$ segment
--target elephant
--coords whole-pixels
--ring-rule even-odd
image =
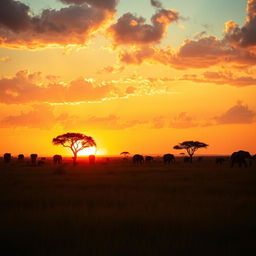
[[[249,162],[249,165],[251,165],[251,161],[252,157],[249,152],[241,150],[237,152],[233,152],[231,156],[231,167],[232,167],[237,163],[241,168],[244,165],[246,168],[248,165],[246,161],[248,158]]]
[[[224,161],[226,161],[224,157],[218,157],[215,159],[215,163],[218,164],[222,165]]]
[[[62,156],[60,155],[54,155],[53,158],[53,163],[56,164],[61,164],[62,162]]]
[[[163,158],[164,164],[176,163],[175,162],[175,158],[173,154],[165,154],[164,156],[163,154]]]
[[[24,161],[24,155],[23,154],[19,154],[18,157],[19,162],[20,161]]]
[[[95,156],[96,155],[89,155],[89,164],[95,164],[95,158],[96,160]]]
[[[32,165],[36,165],[36,161],[38,156],[37,154],[32,154],[30,155],[31,163]]]
[[[148,163],[152,163],[154,159],[152,156],[146,156],[145,158],[145,162]]]
[[[6,163],[10,163],[11,159],[11,153],[5,153],[4,156],[4,162]]]
[[[144,161],[144,157],[143,156],[139,154],[135,154],[133,157],[133,163],[137,165],[142,164]]]

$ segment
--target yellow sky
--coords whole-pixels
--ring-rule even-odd
[[[117,155],[123,151],[146,154],[180,153],[172,149],[174,145],[185,140],[200,140],[210,145],[207,150],[203,149],[199,153],[214,154],[228,154],[236,150],[243,149],[255,154],[256,130],[256,47],[256,30],[252,25],[256,19],[252,0],[248,1],[247,9],[239,9],[242,18],[247,15],[247,20],[235,25],[239,21],[229,22],[223,25],[223,30],[213,33],[220,26],[216,23],[203,26],[192,19],[195,14],[192,10],[190,20],[183,19],[183,14],[189,12],[182,3],[172,7],[168,1],[162,1],[162,7],[158,8],[150,5],[150,1],[143,3],[152,7],[145,12],[145,20],[131,13],[128,5],[110,0],[102,7],[95,0],[95,4],[87,5],[87,0],[81,5],[74,5],[72,0],[69,5],[53,5],[54,11],[43,12],[37,9],[38,14],[29,14],[24,6],[26,1],[21,1],[19,5],[12,0],[8,0],[9,5],[5,8],[17,8],[20,22],[10,14],[7,18],[0,19],[0,129],[1,142],[0,155],[6,152],[47,155],[58,153],[65,155],[70,153],[66,149],[52,145],[51,140],[58,135],[68,132],[80,132],[93,137],[97,144],[98,154]],[[206,12],[208,8],[198,1],[197,6]],[[30,8],[40,8],[29,1]],[[173,45],[182,39],[186,40],[179,45]],[[204,15],[197,17],[204,21]]]

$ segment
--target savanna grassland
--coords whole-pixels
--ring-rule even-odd
[[[30,166],[13,161],[9,164],[0,163],[0,238],[2,250],[6,251],[3,255],[118,255],[122,256],[129,255],[256,255],[256,164],[247,168],[230,168],[228,161],[220,166],[216,165],[213,158],[206,158],[202,162],[186,163],[179,161],[175,165],[166,166],[161,162],[156,162],[149,165],[135,166],[129,161],[111,159],[109,162],[97,162],[93,167],[83,162],[74,168],[70,163],[55,167],[50,161],[43,166]]]

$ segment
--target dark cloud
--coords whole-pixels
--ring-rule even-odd
[[[222,40],[220,40],[212,36],[201,38],[198,40],[186,40],[180,48],[175,53],[171,48],[164,49],[160,49],[155,47],[147,46],[141,47],[133,51],[127,51],[120,53],[120,60],[128,64],[140,64],[146,60],[161,63],[172,67],[177,69],[200,68],[205,68],[217,65],[229,64],[231,65],[237,65],[241,67],[249,67],[256,64],[256,54],[248,51],[244,49],[238,49],[232,47]]]
[[[117,23],[112,25],[108,30],[109,34],[111,35],[113,39],[116,44],[135,44],[140,45],[154,43],[159,43],[165,34],[167,26],[171,23],[178,20],[179,16],[178,12],[173,10],[165,9],[159,9],[156,13],[151,19],[152,25],[144,23],[146,20],[142,17],[138,17],[128,12],[118,19]]]
[[[162,3],[160,1],[156,0],[151,0],[151,4],[152,6],[160,9],[161,8],[163,8]]]
[[[247,5],[247,17],[245,25],[241,28],[236,24],[232,21],[227,22],[226,25],[226,34],[225,39],[235,46],[248,47],[252,47],[256,46],[256,0],[248,0]]]
[[[67,45],[72,43],[79,44],[84,44],[89,39],[91,34],[97,30],[105,23],[113,17],[115,11],[106,10],[89,6],[86,4],[69,6],[60,10],[48,9],[43,10],[41,14],[37,16],[33,16],[29,15],[29,7],[17,1],[11,0],[0,1],[0,45],[12,47],[28,47],[32,48],[41,47],[51,44]]]
[[[222,115],[218,117],[216,117],[216,121],[220,124],[247,124],[255,122],[256,112],[249,109],[247,105],[245,105],[240,102],[239,102],[234,106],[232,107]]]
[[[119,1],[120,0],[59,0],[62,2],[68,4],[74,4],[81,5],[85,3],[86,3],[94,7],[99,8],[105,9],[114,10],[117,5]]]
[[[29,15],[29,10],[30,8],[26,5],[18,1],[8,0],[1,0],[0,3],[0,30],[1,32],[1,27],[4,27],[9,29],[15,32],[24,31],[24,28],[29,28],[27,27],[31,25],[31,19]]]

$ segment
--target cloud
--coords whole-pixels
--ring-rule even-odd
[[[178,129],[182,129],[196,127],[200,125],[201,124],[197,123],[195,119],[187,113],[186,112],[182,112],[179,114],[170,121],[170,127]]]
[[[131,51],[125,50],[121,52],[119,56],[121,61],[124,63],[129,64],[141,64],[144,60],[151,59],[152,59],[155,54],[155,49],[151,47],[147,46],[142,46],[137,50]]]
[[[151,0],[151,4],[152,6],[160,9],[161,8],[163,8],[162,3],[160,1],[156,0]]]
[[[220,40],[212,36],[201,38],[198,40],[188,40],[184,41],[183,45],[175,52],[170,48],[162,49],[151,46],[143,46],[131,51],[124,51],[120,53],[120,60],[127,64],[140,64],[146,61],[164,64],[176,69],[202,68],[206,68],[218,65],[229,64],[230,66],[249,67],[256,64],[256,54],[250,52],[243,49],[236,49],[227,45],[224,41]]]
[[[248,0],[247,15],[247,20],[245,25],[241,29],[232,21],[227,22],[224,37],[220,39],[214,36],[205,36],[206,32],[204,31],[196,35],[194,40],[189,39],[185,40],[181,46],[175,51],[170,47],[160,48],[150,45],[143,45],[138,43],[136,48],[132,48],[132,50],[125,50],[120,53],[120,57],[121,61],[127,64],[135,64],[139,65],[145,61],[149,62],[158,63],[169,66],[176,69],[187,69],[194,68],[203,69],[215,66],[228,65],[232,68],[249,68],[256,64],[256,0]],[[127,44],[131,42],[128,37],[126,40]],[[130,16],[130,23],[124,23],[127,24],[132,24]],[[140,42],[144,40],[136,40]]]
[[[247,15],[246,22],[242,28],[238,28],[240,27],[232,21],[228,21],[226,24],[226,28],[225,33],[226,31],[225,39],[231,43],[233,45],[241,47],[255,47],[256,45],[256,0],[248,0],[247,3]]]
[[[54,114],[53,115],[52,107],[46,104],[36,105],[32,106],[32,110],[28,112],[12,115],[6,117],[0,121],[1,127],[28,127],[32,128],[49,129],[53,127],[56,123],[57,118],[56,118]]]
[[[67,102],[90,101],[95,101],[100,100],[111,95],[111,89],[114,88],[110,85],[95,85],[92,80],[87,80],[83,78],[79,78],[70,82],[66,84],[61,82],[57,83],[51,82],[44,84],[42,84],[41,73],[39,72],[30,74],[29,72],[25,71],[20,71],[13,77],[0,79],[0,102],[8,104],[15,104],[37,102],[41,102],[62,103]]]
[[[108,74],[122,73],[120,72],[124,71],[125,67],[123,64],[122,66],[116,65],[112,66],[108,65],[110,66],[106,66],[102,69],[97,72],[99,74],[110,73]]]
[[[32,16],[30,13],[30,7],[18,1],[10,0],[0,0],[0,46],[19,48],[24,47],[31,48],[44,47],[48,45],[59,45],[78,44],[83,45],[90,39],[91,35],[107,22],[113,18],[115,11],[111,10],[97,8],[86,4],[69,6],[61,9],[60,10],[48,9],[43,10],[41,14],[37,16]]]
[[[119,1],[120,0],[59,0],[62,2],[66,4],[74,4],[81,5],[85,3],[86,3],[94,7],[99,8],[111,10],[114,10],[117,5]]]
[[[178,20],[179,18],[179,14],[177,11],[169,9],[157,9],[156,13],[151,18],[152,25],[144,23],[146,22],[145,18],[136,16],[130,13],[127,13],[120,17],[116,23],[110,26],[108,30],[108,34],[112,37],[116,45],[121,45],[119,44],[125,45],[129,44],[140,45],[146,44],[159,43],[165,34],[168,25]]]
[[[250,86],[255,86],[256,84],[256,78],[251,76],[238,76],[230,72],[227,71],[223,72],[207,71],[202,74],[203,75],[192,74],[186,75],[188,74],[183,75],[181,79],[179,80],[195,81],[193,82],[202,83],[203,83],[224,84],[226,84],[239,87]]]
[[[11,60],[12,59],[8,56],[3,56],[5,57],[0,57],[0,62],[7,62]]]
[[[246,105],[242,104],[242,102],[238,102],[235,106],[232,107],[223,114],[222,115],[215,118],[218,124],[248,124],[252,123],[256,121],[255,116],[256,118],[256,112],[249,109],[250,108]]]

